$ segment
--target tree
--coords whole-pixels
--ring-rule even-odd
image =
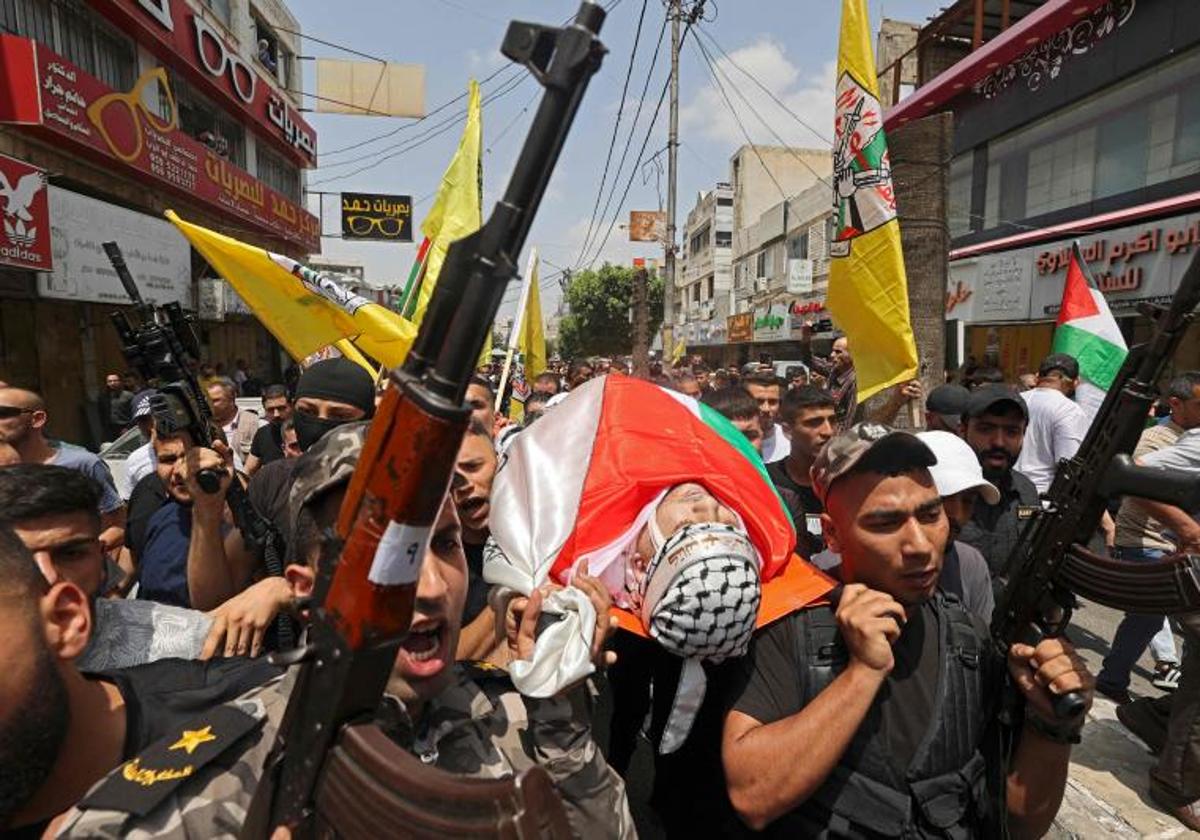
[[[605,263],[597,270],[585,270],[574,275],[565,293],[569,312],[560,323],[559,340],[561,356],[568,359],[594,355],[615,356],[630,353],[632,348],[632,328],[630,317],[634,268]],[[650,278],[648,290],[650,318],[650,335],[655,334],[662,319],[663,305],[663,281],[656,275]]]

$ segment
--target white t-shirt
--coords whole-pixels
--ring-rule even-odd
[[[782,460],[790,454],[790,440],[784,432],[781,424],[774,424],[772,433],[764,436],[762,450],[762,459],[764,463],[770,463]]]
[[[1020,455],[1014,468],[1030,479],[1040,493],[1048,489],[1054,477],[1059,460],[1073,456],[1081,444],[1089,425],[1086,415],[1078,405],[1056,389],[1039,387],[1024,392],[1020,395],[1028,407],[1029,418]]]
[[[130,493],[142,478],[154,471],[157,467],[157,459],[152,444],[148,442],[130,453],[126,461],[126,471]]]

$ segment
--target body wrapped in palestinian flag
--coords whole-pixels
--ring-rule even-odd
[[[601,579],[622,609],[615,610],[623,628],[648,636],[643,617],[627,602],[627,549],[667,491],[681,484],[698,483],[736,514],[757,555],[759,577],[763,583],[758,627],[819,598],[832,588],[832,581],[794,555],[794,527],[759,458],[744,436],[721,415],[689,398],[641,380],[611,375],[589,381],[519,435],[503,455],[493,488],[490,530],[502,556],[489,556],[484,572],[486,580],[526,594],[548,580],[565,586],[576,568]],[[572,668],[583,667],[577,656],[556,664],[557,677],[543,669],[537,690],[548,691]],[[576,625],[548,630],[565,636],[580,635],[573,647],[590,640],[591,624],[585,607]],[[521,691],[522,674],[513,672]]]

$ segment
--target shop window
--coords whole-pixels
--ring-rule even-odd
[[[79,0],[0,0],[0,30],[38,41],[115,90],[125,91],[132,87],[137,75],[136,51],[132,42]]]
[[[1094,193],[1097,198],[1115,195],[1145,186],[1148,150],[1148,125],[1144,108],[1137,108],[1116,116],[1100,124],[1097,134],[1095,161]]]
[[[798,234],[789,238],[787,245],[787,254],[789,259],[807,259],[809,254],[809,234],[807,228]]]
[[[300,170],[281,156],[266,148],[264,143],[259,143],[257,150],[258,171],[257,175],[259,179],[297,204],[301,202],[301,183]]]
[[[245,135],[242,126],[176,74],[172,74],[172,84],[178,108],[180,129],[220,156],[242,168],[246,168]]]

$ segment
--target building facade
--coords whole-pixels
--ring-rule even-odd
[[[1034,369],[1050,346],[1072,243],[1076,240],[1131,345],[1148,335],[1149,320],[1136,314],[1140,304],[1167,302],[1200,244],[1200,100],[1193,93],[1200,80],[1200,4],[1187,0],[1048,1],[1003,19],[991,14],[974,21],[972,2],[957,2],[923,28],[917,39],[921,86],[886,113],[889,129],[932,112],[948,110],[954,114],[954,157],[950,163],[949,218],[952,246],[945,312],[959,338],[948,364],[970,361],[999,365],[1009,377]],[[1192,331],[1175,362],[1178,368],[1200,367],[1200,337]]]
[[[297,21],[277,0],[8,0],[0,6],[0,195],[7,198],[0,230],[0,380],[40,391],[48,400],[52,436],[93,445],[99,443],[94,405],[105,372],[127,368],[108,316],[128,301],[99,244],[113,239],[121,246],[141,293],[155,304],[173,301],[196,313],[204,357],[230,365],[240,357],[263,378],[279,375],[279,348],[257,321],[237,308],[234,295],[212,293],[223,284],[162,216],[164,209],[241,240],[301,259],[320,250],[319,220],[303,208],[304,172],[316,164],[316,134],[300,113]]]
[[[689,212],[683,231],[683,249],[677,267],[675,314],[676,334],[688,344],[723,344],[727,316],[732,313],[732,256],[734,191],[729,183],[720,182],[712,189],[699,194],[694,208]]]

